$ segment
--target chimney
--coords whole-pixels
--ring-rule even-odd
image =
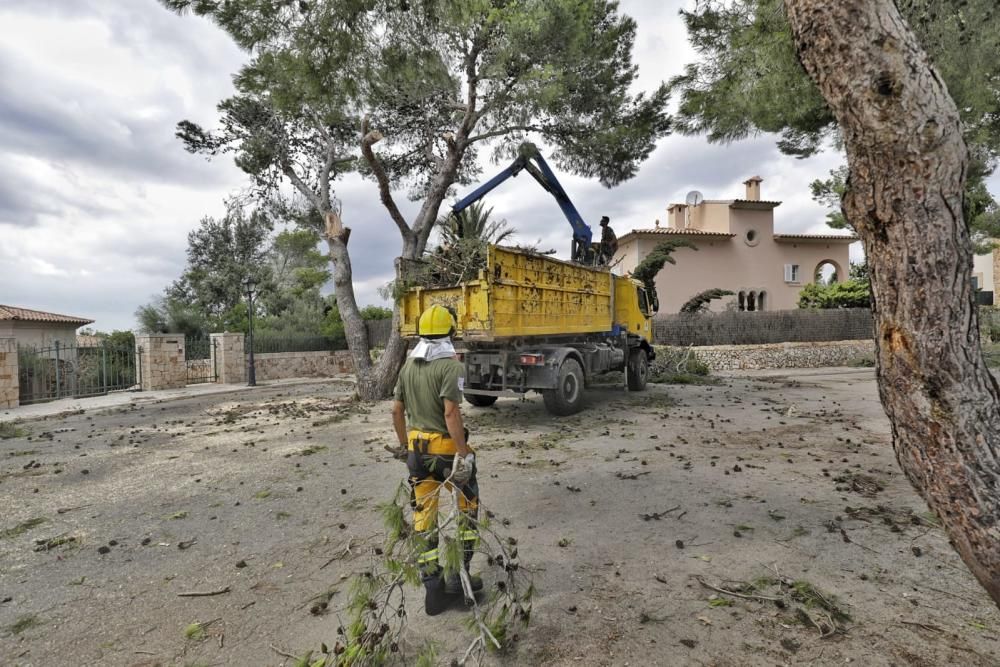
[[[746,189],[746,194],[745,199],[749,201],[760,201],[760,184],[763,179],[759,176],[754,176],[744,182]]]

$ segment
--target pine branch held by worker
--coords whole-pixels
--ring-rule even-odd
[[[457,358],[452,339],[457,327],[455,315],[444,306],[432,305],[420,315],[417,332],[419,339],[402,368],[396,386],[392,411],[393,425],[400,447],[407,450],[407,464],[414,505],[414,529],[424,537],[427,546],[420,558],[421,579],[425,588],[425,610],[428,615],[437,615],[447,608],[450,597],[462,592],[460,576],[439,566],[439,539],[437,521],[439,496],[443,490],[457,489],[460,510],[474,520],[478,513],[478,486],[475,454],[469,446],[460,407],[464,385],[464,366]],[[469,527],[461,532],[464,568],[468,572],[478,534],[469,521]],[[471,576],[472,588],[478,591],[482,586],[481,579]]]

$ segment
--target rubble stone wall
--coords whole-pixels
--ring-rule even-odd
[[[845,341],[790,343],[751,345],[713,346],[693,347],[693,353],[714,371],[796,368],[811,368],[856,365],[862,360],[874,359],[875,343],[871,340],[846,340]]]
[[[317,351],[315,352],[288,352],[255,354],[255,372],[257,382],[281,379],[307,377],[330,377],[340,374],[350,374],[354,371],[352,359],[348,351]]]

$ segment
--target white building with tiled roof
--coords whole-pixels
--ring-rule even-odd
[[[776,234],[774,230],[774,210],[781,202],[760,200],[760,178],[756,176],[746,181],[746,197],[742,199],[702,201],[696,205],[670,204],[664,225],[658,219],[652,228],[632,230],[619,237],[619,249],[616,255],[617,271],[628,274],[665,238],[684,238],[696,245],[699,251],[682,248],[672,254],[675,265],[667,264],[657,277],[656,283],[661,315],[676,313],[689,298],[707,289],[720,288],[734,292],[733,296],[712,303],[712,310],[770,311],[796,308],[801,289],[819,274],[835,274],[840,281],[847,278],[849,267],[849,245],[858,239],[852,235]]]
[[[19,346],[26,347],[46,348],[54,346],[57,340],[62,347],[74,346],[76,342],[76,329],[94,322],[90,319],[0,304],[0,338],[16,338]]]

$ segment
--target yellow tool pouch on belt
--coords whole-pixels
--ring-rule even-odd
[[[424,455],[453,456],[457,451],[457,447],[453,439],[448,435],[439,433],[418,431],[408,431],[408,450]]]

